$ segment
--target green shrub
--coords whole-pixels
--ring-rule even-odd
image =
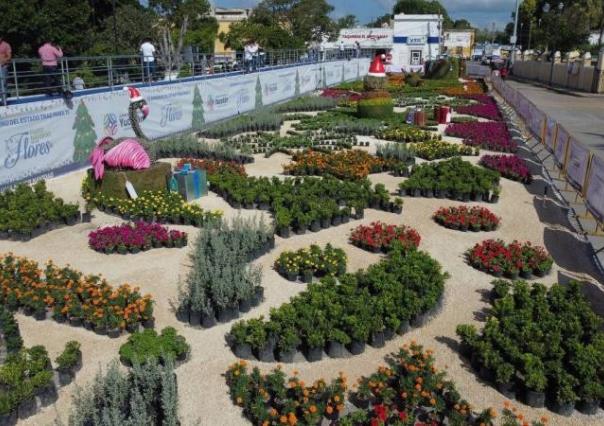
[[[234,118],[211,125],[200,133],[205,137],[218,139],[234,135],[240,133],[258,131],[274,131],[279,129],[283,122],[283,115],[271,111],[262,111],[238,116]]]
[[[58,370],[67,371],[71,371],[76,368],[81,360],[82,353],[80,349],[80,343],[76,341],[70,341],[66,343],[64,351],[56,358],[57,368]]]
[[[234,160],[239,162],[242,158],[239,152],[230,146],[222,143],[217,143],[209,144],[193,135],[183,135],[154,141],[150,146],[155,158],[195,158],[202,159],[209,158],[217,160],[230,161]],[[248,158],[243,160],[249,161]]]
[[[331,109],[337,107],[337,100],[330,98],[318,96],[306,96],[294,99],[279,105],[274,108],[276,112],[283,113],[305,111],[318,111]]]
[[[157,162],[152,164],[150,168],[143,170],[132,170],[110,169],[105,170],[105,174],[102,180],[95,180],[92,168],[88,170],[89,185],[94,193],[113,198],[125,200],[129,200],[130,198],[126,189],[126,181],[131,182],[138,194],[147,191],[166,191],[168,187],[167,183],[172,171],[171,164],[163,162]]]
[[[14,315],[4,306],[0,305],[0,332],[2,335],[6,349],[9,354],[17,352],[23,347],[23,340],[21,336],[17,321],[14,319]]]
[[[120,358],[129,365],[140,364],[144,364],[152,360],[164,361],[168,358],[173,359],[178,359],[186,356],[190,349],[184,337],[177,334],[176,330],[172,327],[167,327],[162,330],[160,336],[154,329],[146,329],[141,332],[137,332],[129,336],[128,341],[119,348]]]
[[[178,405],[176,376],[173,370],[173,364],[172,360],[166,360],[164,367],[153,361],[140,366],[136,365],[127,372],[120,371],[118,364],[114,362],[110,364],[105,375],[99,370],[93,382],[75,393],[71,410],[68,421],[69,426],[80,426],[93,425],[97,426],[132,425],[176,426],[180,423],[178,417]]]

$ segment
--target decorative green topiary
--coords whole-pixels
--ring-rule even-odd
[[[364,89],[368,91],[375,90],[381,90],[385,88],[386,86],[387,81],[385,77],[380,77],[367,75],[364,79]]]
[[[362,99],[358,101],[357,108],[357,116],[363,118],[384,118],[392,115],[394,111],[393,110],[393,103],[391,97],[382,97],[380,98],[376,98]]]
[[[124,170],[106,169],[103,179],[95,182],[92,169],[88,169],[88,180],[92,187],[91,190],[94,194],[98,192],[110,197],[125,199],[129,198],[126,189],[126,180],[130,181],[139,194],[145,191],[158,191],[167,190],[167,180],[171,173],[171,164],[163,162],[158,162],[151,165],[150,169],[142,170]]]

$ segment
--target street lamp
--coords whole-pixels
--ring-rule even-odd
[[[513,36],[512,36],[510,41],[512,42],[513,46],[511,58],[511,64],[513,65],[515,57],[515,55],[517,40],[518,19],[519,11],[521,0],[516,0],[516,6],[514,20],[514,27]]]

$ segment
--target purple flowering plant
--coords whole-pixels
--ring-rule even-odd
[[[138,221],[133,223],[124,223],[120,225],[103,227],[89,233],[89,246],[93,249],[100,252],[110,253],[116,251],[124,253],[128,251],[133,252],[137,252],[141,250],[147,250],[153,247],[181,247],[187,244],[187,234],[177,230],[170,230],[158,223],[150,223],[142,221]]]

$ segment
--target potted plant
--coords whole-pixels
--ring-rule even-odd
[[[545,404],[545,395],[544,390],[547,384],[547,379],[545,375],[545,368],[542,361],[536,356],[532,354],[524,354],[523,359],[523,370],[525,390],[525,395],[524,395],[526,404],[532,407],[539,408],[543,407]]]
[[[230,336],[232,340],[232,346],[234,354],[239,358],[246,359],[253,359],[252,351],[252,347],[248,339],[248,329],[244,321],[239,321],[233,325],[230,332]]]
[[[268,336],[266,328],[263,322],[263,316],[259,317],[261,318],[249,320],[247,324],[248,332],[248,340],[251,344],[254,355],[261,361],[266,362],[274,362],[274,342],[268,339]]]
[[[292,219],[287,209],[283,208],[278,208],[275,214],[276,226],[278,235],[283,238],[288,238],[290,235],[290,226]]]
[[[322,360],[323,348],[325,342],[324,334],[320,331],[315,329],[308,332],[306,339],[305,355],[308,362],[314,362]]]
[[[344,331],[337,329],[332,329],[328,331],[328,336],[326,350],[327,355],[332,358],[344,358],[346,351],[345,346],[351,343],[351,339]]]
[[[403,199],[399,197],[395,197],[394,200],[394,206],[393,213],[399,214],[402,213],[403,207],[403,203],[404,203]]]
[[[59,382],[63,385],[69,384],[75,375],[75,371],[81,367],[82,355],[79,342],[75,341],[69,341],[65,346],[64,351],[56,358],[57,368],[59,375]]]
[[[277,344],[277,358],[280,362],[284,362],[289,363],[293,362],[298,347],[301,341],[295,328],[293,327],[287,327],[287,328],[280,330],[279,337]]]

